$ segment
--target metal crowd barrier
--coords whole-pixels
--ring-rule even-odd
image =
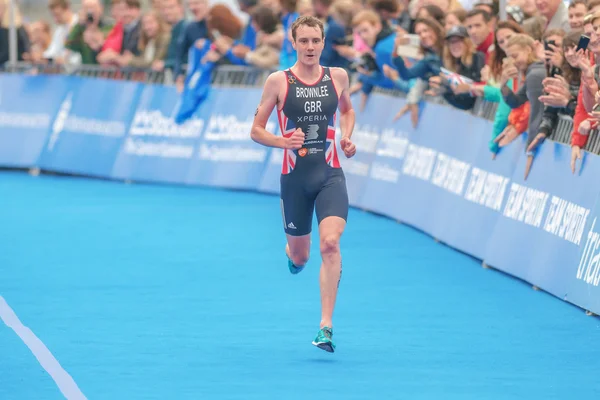
[[[164,72],[138,68],[127,68],[93,65],[84,65],[69,67],[52,64],[35,64],[24,62],[13,64],[7,64],[0,71],[6,73],[43,74],[62,74],[98,78],[136,81],[148,83],[169,85],[173,84],[173,78],[169,69]],[[244,66],[222,65],[215,69],[211,80],[213,85],[219,87],[262,87],[268,76],[273,71]],[[561,115],[553,133],[552,140],[561,143],[570,144],[573,122],[571,118]],[[489,102],[478,98],[473,109],[469,111],[474,115],[492,121],[494,120],[498,104]],[[591,133],[585,149],[591,153],[600,154],[600,137],[596,130]],[[406,97],[406,94],[400,91],[376,88],[375,92],[397,97]],[[446,104],[442,97],[426,97],[426,101],[441,104]]]

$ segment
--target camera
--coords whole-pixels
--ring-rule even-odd
[[[95,16],[91,13],[87,13],[86,19],[86,23],[91,24],[93,24],[95,20],[94,17]]]
[[[379,68],[377,64],[375,59],[369,54],[368,53],[362,55],[353,66],[355,68],[360,67],[364,69],[369,72],[374,72],[379,70]]]

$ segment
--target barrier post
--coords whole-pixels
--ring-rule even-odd
[[[15,0],[9,0],[9,11],[10,15],[9,34],[9,63],[12,67],[16,64],[17,60],[17,55],[18,43],[17,39],[16,16],[16,7]]]

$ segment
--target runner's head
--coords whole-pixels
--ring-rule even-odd
[[[291,27],[292,33],[292,44],[297,53],[299,63],[300,62],[310,65],[318,64],[324,45],[324,27],[322,22],[317,18],[310,16],[302,16],[295,21]]]

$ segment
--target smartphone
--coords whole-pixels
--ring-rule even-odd
[[[214,29],[210,31],[212,32],[211,33],[214,39],[214,40],[218,40],[222,35],[221,34],[218,30]]]
[[[581,35],[577,46],[576,51],[578,51],[581,49],[586,50],[589,43],[590,39],[589,37],[585,35]]]

